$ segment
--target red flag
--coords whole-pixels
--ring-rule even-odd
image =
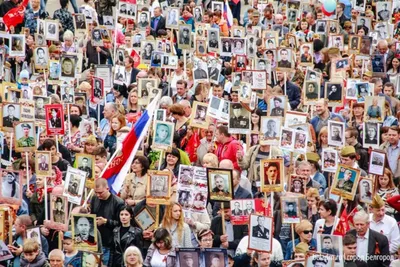
[[[333,234],[335,235],[339,235],[344,236],[350,229],[350,227],[348,221],[348,217],[346,209],[344,209],[342,213],[336,228]]]
[[[3,21],[9,30],[10,27],[14,27],[20,24],[24,21],[24,17],[25,9],[29,1],[30,0],[24,0],[19,6],[12,9],[7,12],[3,17]]]
[[[347,217],[347,220],[349,224],[350,226],[350,224],[354,226],[353,218],[355,214],[359,211],[363,209],[359,204],[358,206],[353,209]]]
[[[131,56],[133,58],[134,62],[134,66],[136,69],[138,65],[139,67],[140,62],[140,58],[139,54],[134,50],[136,49],[132,49]]]
[[[197,161],[197,149],[200,144],[200,140],[199,135],[195,130],[194,132],[190,138],[189,137],[188,143],[185,149],[189,156],[189,158],[192,163]]]

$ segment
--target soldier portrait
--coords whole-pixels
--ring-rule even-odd
[[[231,103],[230,108],[230,115],[229,124],[228,126],[231,132],[242,133],[249,133],[250,131],[250,121],[251,113],[246,109],[239,103]]]
[[[339,164],[338,165],[338,166],[334,180],[332,190],[332,194],[340,195],[344,198],[348,199],[353,200],[358,184],[359,174],[360,176],[360,170]]]
[[[269,110],[269,116],[273,116],[284,117],[287,104],[287,100],[286,96],[273,96],[275,97],[270,97],[268,106]]]
[[[209,197],[210,200],[219,201],[231,201],[233,198],[232,170],[222,169],[207,168],[208,185]]]
[[[74,246],[78,249],[88,250],[93,251],[97,251],[97,232],[96,215],[88,214],[73,214],[72,217],[72,223],[71,221],[72,229],[72,233],[74,241]]]
[[[365,178],[360,181],[359,187],[360,201],[364,203],[372,203],[373,193],[373,183],[371,179],[370,179]]]
[[[264,216],[258,216],[257,219],[257,225],[253,226],[252,227],[252,237],[255,237],[265,239],[267,240],[270,239],[270,231],[265,226],[265,220]]]
[[[51,175],[51,164],[50,159],[51,157],[49,152],[45,151],[37,151],[35,155],[36,157],[35,164],[36,174],[41,175]]]
[[[35,134],[34,123],[35,122],[22,122],[24,123],[19,122],[14,129],[14,135],[16,138],[16,151],[21,152],[25,151],[26,152],[36,150]]]
[[[51,219],[54,223],[65,224],[66,224],[67,215],[66,213],[67,203],[68,199],[62,196],[52,195],[51,196]]]
[[[2,109],[3,119],[3,124],[2,122],[3,127],[5,127],[12,128],[15,122],[19,122],[20,118],[20,105],[18,104],[4,104]]]
[[[293,63],[292,56],[292,50],[287,48],[283,48],[278,50],[278,68],[292,68],[292,61]]]
[[[239,201],[232,201],[231,204],[231,212],[233,216],[239,216],[243,215],[243,211],[241,205],[242,203]]]
[[[272,227],[272,218],[260,215],[250,214],[249,233],[249,243],[248,247],[251,249],[257,249],[257,251],[261,251],[268,252],[272,250],[272,234],[273,236]]]
[[[329,132],[328,139],[328,144],[334,146],[344,146],[344,135],[345,127],[344,123],[333,121],[328,120],[328,134]]]
[[[49,105],[45,106],[46,122],[46,130],[49,135],[56,134],[64,134],[64,123],[63,108],[62,104],[51,104],[53,105]]]
[[[91,156],[87,154],[77,154],[76,156],[77,168],[87,173],[87,177],[91,180],[94,176],[93,172],[94,170],[94,163],[93,156]]]
[[[282,216],[282,221],[285,223],[299,223],[301,218],[300,217],[299,197],[283,197],[281,198]]]

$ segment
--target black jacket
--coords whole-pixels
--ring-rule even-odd
[[[113,266],[116,267],[123,267],[124,265],[123,254],[129,246],[135,246],[139,248],[143,248],[143,234],[141,229],[137,227],[130,226],[129,230],[121,237],[120,235],[120,231],[121,227],[116,227],[113,231],[114,247],[115,253],[114,251]]]
[[[358,163],[361,169],[362,169],[367,172],[368,172],[369,160],[369,156],[368,152],[365,148],[364,149],[360,143],[357,143],[354,147],[356,151],[357,152],[355,153],[359,155]]]
[[[219,216],[212,218],[210,230],[215,234],[214,236],[213,247],[219,247],[222,243],[220,239],[221,235],[223,235],[222,228],[222,217],[220,216]],[[234,239],[232,242],[229,242],[228,249],[231,249],[236,250],[237,247],[242,238],[248,234],[248,226],[246,225],[233,225]]]
[[[103,247],[108,248],[113,248],[113,239],[109,237],[113,236],[113,229],[119,225],[119,213],[120,209],[124,206],[124,201],[115,195],[111,194],[107,200],[100,200],[97,196],[93,196],[91,203],[91,214],[96,214],[97,217],[102,217],[107,219],[107,223],[97,227],[100,232],[102,240]]]
[[[151,18],[151,30],[150,34],[156,37],[160,36],[159,31],[162,30],[166,30],[166,21],[164,17],[162,16],[160,16],[160,18],[158,22],[157,27],[156,29],[153,29],[155,17]]]

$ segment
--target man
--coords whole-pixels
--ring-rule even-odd
[[[335,84],[332,84],[328,90],[328,100],[333,101],[341,101],[342,97],[342,89],[339,85]]]
[[[160,36],[159,32],[165,30],[166,30],[166,21],[162,14],[161,8],[157,7],[153,9],[153,15],[154,15],[151,19],[151,29],[150,34],[154,36],[156,38]]]
[[[215,133],[215,136],[217,148],[216,149],[212,148],[211,147],[210,152],[212,152],[216,154],[220,162],[224,159],[228,159],[232,161],[235,169],[240,170],[237,160],[236,155],[239,149],[242,153],[242,149],[243,150],[241,145],[237,140],[232,137],[228,130],[228,127],[224,125],[220,125],[217,129]]]
[[[266,176],[265,177],[264,184],[267,185],[271,185],[280,184],[280,177],[279,166],[277,163],[273,162],[272,162],[270,163],[269,163],[265,171]]]
[[[54,222],[59,223],[65,223],[65,212],[63,211],[63,207],[64,203],[62,199],[63,198],[57,197],[55,203],[55,209],[53,213],[53,218]]]
[[[282,100],[280,97],[273,97],[274,107],[272,108],[270,116],[275,116],[284,117],[284,108],[281,107],[283,101]]]
[[[21,124],[21,126],[23,131],[23,135],[22,137],[18,139],[17,144],[18,142],[18,147],[34,147],[35,145],[35,141],[34,137],[30,136],[31,125],[27,123]]]
[[[344,266],[348,267],[352,266],[357,267],[368,267],[368,264],[364,261],[357,257],[357,238],[350,234],[346,234],[343,238],[343,250]]]
[[[168,19],[168,23],[166,24],[171,25],[176,25],[178,24],[177,11],[176,9],[171,9],[171,11],[169,12]]]
[[[385,214],[386,212],[385,203],[377,193],[373,198],[371,206],[373,212],[369,215],[370,223],[370,229],[382,234],[388,238],[389,246],[390,253],[392,254],[396,253],[398,248],[400,244],[400,235],[398,226],[396,220],[391,216]]]
[[[178,80],[176,84],[176,94],[172,96],[172,99],[173,103],[179,103],[184,100],[190,100],[190,97],[187,91],[187,81],[185,80]]]
[[[279,14],[276,14],[274,20],[275,24],[273,25],[273,29],[274,31],[278,31],[278,36],[281,37],[285,36],[289,31],[288,27],[287,27],[283,25],[284,21],[284,19],[283,15]]]
[[[289,50],[284,48],[285,49],[280,49],[279,53],[280,57],[280,61],[278,61],[278,67],[283,68],[291,68],[292,66],[291,61],[289,59]]]
[[[118,114],[118,106],[114,103],[106,103],[104,107],[103,113],[104,117],[100,122],[100,126],[101,136],[104,141],[105,138],[108,134],[110,130],[111,124],[111,120],[114,116]]]
[[[357,129],[352,127],[348,127],[345,132],[345,138],[346,146],[349,146],[354,147],[358,159],[358,163],[359,167],[365,171],[368,171],[369,160],[369,156],[368,152],[358,141],[358,136],[359,134]]]
[[[345,170],[343,177],[343,178],[338,181],[337,188],[338,189],[346,191],[347,193],[351,193],[352,191],[354,182],[352,180],[351,182],[352,175],[352,171],[350,170]]]
[[[75,72],[74,71],[74,64],[71,58],[64,58],[64,60],[62,62],[62,72],[61,76],[66,77],[74,77]]]
[[[265,60],[261,59],[258,61],[258,65],[257,69],[260,70],[266,70],[266,64]]]
[[[328,108],[328,101],[324,99],[319,99],[316,103],[316,113],[317,115],[313,118],[312,118],[310,123],[313,127],[317,135],[317,137],[322,127],[327,126],[328,119],[329,120],[334,120],[337,118],[339,121],[344,122],[344,120],[341,115],[333,113],[330,112]]]
[[[255,211],[253,207],[253,202],[250,200],[249,199],[246,203],[246,209],[244,211],[244,215],[251,215],[251,214],[255,213]]]
[[[62,250],[58,249],[53,249],[49,254],[48,260],[49,258],[50,267],[62,267],[64,266],[65,256]]]
[[[286,214],[288,218],[294,218],[298,217],[297,212],[295,208],[295,203],[291,202],[287,203],[286,211],[285,214]]]
[[[179,34],[180,36],[180,44],[186,45],[190,45],[190,36],[189,29],[187,28],[183,28],[181,33]]]
[[[293,110],[297,108],[300,102],[301,95],[300,94],[300,88],[295,84],[289,81],[290,80],[287,76],[285,80],[285,77],[284,72],[278,70],[276,73],[277,80],[275,85],[279,85],[283,90],[285,87],[285,95],[287,95],[290,105],[291,109]]]
[[[267,125],[267,130],[264,134],[264,139],[269,140],[267,139],[272,139],[276,138],[278,133],[277,134],[276,127],[276,121],[272,120],[268,120]]]
[[[326,253],[332,255],[339,256],[339,255],[338,251],[334,248],[332,237],[328,236],[324,236],[322,240],[322,247],[321,251],[322,253]]]
[[[211,48],[218,48],[218,44],[219,44],[217,37],[217,35],[215,31],[211,31],[210,33],[209,46]]]
[[[113,236],[113,229],[120,224],[119,214],[115,211],[119,211],[124,205],[124,201],[118,197],[110,193],[107,180],[103,178],[98,178],[100,179],[95,180],[94,191],[95,193],[91,201],[91,213],[96,215],[96,221],[98,229],[101,235],[103,248],[103,255],[102,260],[104,265],[108,265],[110,258],[110,251],[113,246],[113,239],[108,237]]]
[[[313,82],[309,82],[306,89],[307,91],[306,90],[306,95],[307,99],[311,100],[315,100],[318,99],[317,84]]]
[[[101,35],[99,30],[95,29],[94,31],[93,29],[93,36],[92,34],[93,38],[92,36],[93,41],[97,44],[102,41]]]
[[[387,134],[388,140],[380,146],[380,149],[385,151],[387,155],[389,166],[394,176],[394,181],[396,185],[398,185],[400,176],[399,159],[400,161],[400,150],[399,135],[400,131],[399,127],[395,126],[391,126],[388,131]]]
[[[46,54],[45,50],[41,47],[38,47],[36,51],[36,60],[35,65],[40,66],[47,66],[48,63],[46,58]]]
[[[311,63],[312,61],[312,56],[309,52],[310,48],[308,45],[304,45],[302,46],[303,50],[303,53],[301,55],[301,62],[304,63]]]
[[[354,236],[357,240],[357,248],[356,255],[362,260],[366,261],[369,267],[389,266],[390,262],[390,258],[389,244],[388,240],[386,236],[375,231],[369,228],[370,227],[369,218],[370,217],[365,211],[361,210],[356,213],[353,218],[355,229],[349,231],[348,233]]]
[[[42,171],[47,171],[49,170],[49,166],[46,159],[47,159],[45,155],[42,154],[40,157],[41,162],[39,164],[39,170]]]
[[[242,105],[238,103],[232,103],[232,110],[233,114],[231,114],[230,123],[229,122],[229,127],[232,128],[249,129],[250,123],[249,118],[242,115]]]
[[[362,185],[363,189],[363,192],[361,196],[361,199],[366,200],[372,200],[372,193],[370,187],[370,183],[367,181],[363,181]]]
[[[74,95],[70,93],[71,88],[69,86],[65,86],[64,89],[64,93],[62,97],[63,102],[68,103],[73,103],[74,99]]]
[[[200,60],[195,60],[193,61],[194,65],[194,68],[193,73],[194,79],[207,79],[207,75],[206,71],[201,68]]]
[[[300,162],[297,168],[297,172],[299,175],[307,177],[307,180],[305,181],[306,185],[307,190],[308,189],[312,187],[318,189],[320,193],[324,193],[322,192],[321,191],[321,184],[317,181],[311,178],[311,167],[312,169],[310,162],[303,160],[305,161]],[[302,207],[303,207],[303,205],[299,205]]]
[[[334,141],[341,142],[342,140],[341,132],[341,128],[339,127],[332,127],[332,138],[331,136],[332,141]]]
[[[388,21],[390,17],[390,11],[388,9],[388,5],[387,3],[383,3],[383,9],[378,12],[378,17],[380,21]]]
[[[214,138],[214,133],[216,128],[214,124],[209,124],[209,125],[205,133],[206,134],[205,137],[200,140],[200,144],[197,149],[197,161],[201,167],[202,165],[203,167],[203,160],[205,153],[206,155],[208,151],[208,147],[212,144],[213,136]]]
[[[88,175],[87,176],[88,178],[92,178],[92,168],[88,166],[89,160],[88,158],[84,157],[83,157],[81,161],[81,165],[77,168],[80,170],[87,172]]]
[[[139,28],[143,28],[141,29],[148,27],[149,25],[148,17],[148,13],[142,11],[140,14],[140,19],[138,23]]]
[[[86,217],[80,217],[76,223],[77,234],[75,234],[75,242],[78,243],[82,243],[82,242],[92,246],[97,244],[93,235],[90,234],[92,226],[91,226],[88,218]]]
[[[191,253],[186,253],[183,255],[184,263],[183,261],[182,266],[189,267],[194,267],[194,263],[193,256]]]
[[[215,186],[212,191],[213,193],[217,193],[219,195],[229,195],[229,191],[228,190],[225,186],[225,181],[223,177],[220,175],[218,174],[214,176],[214,182]]]
[[[219,69],[217,67],[218,63],[217,59],[213,58],[210,62],[211,67],[208,68],[209,79],[215,81],[219,82]]]
[[[240,208],[240,203],[236,201],[235,203],[234,201],[234,209],[232,211],[232,215],[238,216],[243,215],[243,212]]]
[[[18,122],[19,120],[19,118],[14,115],[16,109],[14,105],[11,104],[7,106],[7,116],[3,117],[3,127],[13,127],[14,122]]]
[[[363,29],[365,33],[365,35],[368,35],[369,29],[369,28],[365,26],[366,21],[364,20],[366,19],[362,18],[360,20],[360,25],[357,26],[357,31],[361,29]]]
[[[127,84],[129,85],[133,83],[136,83],[136,78],[140,70],[134,68],[134,61],[132,57],[129,56],[124,58],[125,73],[126,83]]]
[[[257,220],[258,225],[252,227],[252,236],[255,237],[265,239],[270,239],[270,231],[264,227],[264,220],[265,220],[263,216],[259,216],[258,215]]]

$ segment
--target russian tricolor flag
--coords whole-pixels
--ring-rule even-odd
[[[100,177],[107,179],[110,190],[115,194],[119,193],[120,189],[121,189],[126,176],[130,168],[133,158],[134,158],[143,139],[146,135],[153,119],[153,115],[156,109],[160,97],[160,93],[153,100],[139,119],[134,125],[131,130],[125,138],[122,143],[122,148],[116,151]]]
[[[228,29],[229,28],[231,28],[233,24],[233,17],[232,12],[229,6],[228,0],[225,0],[224,5],[224,10],[223,15],[225,19],[227,22]]]

